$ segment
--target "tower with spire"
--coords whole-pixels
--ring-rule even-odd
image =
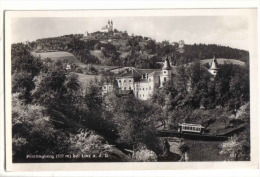
[[[209,69],[208,70],[212,75],[216,76],[218,72],[219,69],[218,66],[217,60],[215,58],[215,54],[214,57],[213,57],[211,65]]]
[[[113,32],[113,21],[111,21],[113,20],[109,21],[108,26],[109,24],[109,32]]]
[[[164,64],[162,69],[162,73],[160,79],[161,83],[160,81],[160,86],[163,86],[163,83],[169,80],[170,78],[171,80],[172,73],[172,69],[168,56],[168,54],[165,59]]]

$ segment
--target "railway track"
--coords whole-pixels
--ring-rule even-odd
[[[158,136],[163,137],[177,137],[187,139],[197,140],[212,141],[224,141],[228,139],[229,138],[225,136],[221,136],[209,134],[203,134],[187,133],[179,133],[178,131],[174,130],[160,130],[162,131],[158,131]]]
[[[232,128],[227,129],[220,131],[222,132],[216,135],[208,134],[200,134],[184,132],[181,133],[175,130],[162,130],[158,131],[158,136],[163,137],[178,137],[186,139],[198,140],[211,141],[224,141],[228,139],[228,137],[243,130],[245,128],[245,124],[242,124],[238,126],[234,128]]]

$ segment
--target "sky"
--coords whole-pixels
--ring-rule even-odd
[[[183,39],[186,44],[202,43],[207,44],[215,44],[247,50],[249,48],[248,43],[249,41],[248,36],[248,19],[244,16],[175,16],[141,17],[135,16],[137,17],[113,17],[114,27],[115,28],[121,31],[127,31],[130,36],[132,34],[150,37],[159,42],[166,40],[170,42],[177,42]],[[28,40],[31,41],[42,38],[55,37],[70,34],[83,34],[87,31],[90,33],[100,30],[102,26],[105,26],[110,19],[105,17],[91,17],[77,18],[73,17],[47,18],[38,18],[16,18],[12,19],[11,34],[12,32],[12,43],[24,42]]]

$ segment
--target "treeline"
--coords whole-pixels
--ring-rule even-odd
[[[197,60],[208,59],[213,58],[214,54],[216,58],[220,58],[235,59],[248,63],[249,61],[249,52],[247,51],[233,48],[219,45],[211,44],[198,44],[188,45],[186,44],[184,48],[185,52],[183,54],[179,54],[179,57],[177,52],[176,56],[174,53],[174,58],[178,58],[183,57],[183,59],[186,61],[183,63],[189,63],[195,61],[193,60]]]

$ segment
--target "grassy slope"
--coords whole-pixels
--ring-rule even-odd
[[[35,56],[39,56],[44,59],[45,58],[49,58],[53,60],[53,61],[64,60],[62,61],[66,60],[70,63],[76,64],[77,66],[82,67],[86,67],[87,65],[83,63],[78,60],[77,59],[74,55],[68,52],[60,51],[58,52],[51,52],[37,53],[33,52],[31,53]]]
[[[233,59],[219,58],[217,58],[218,65],[219,64],[225,64],[225,62],[228,63],[237,64],[235,65],[245,66],[245,63],[239,60]],[[210,63],[212,62],[212,59],[203,59],[205,60],[200,60],[200,62],[201,64]]]

